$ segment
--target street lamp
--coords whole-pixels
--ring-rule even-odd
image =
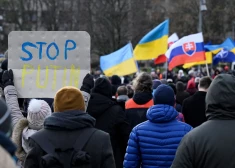
[[[203,16],[202,15],[202,11],[206,11],[207,10],[206,1],[207,0],[199,0],[199,19],[198,32],[202,32],[202,20]]]
[[[233,36],[232,34],[233,38],[232,36],[233,40],[235,40],[235,21],[232,22],[232,26]]]

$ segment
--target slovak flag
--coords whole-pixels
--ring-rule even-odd
[[[179,38],[177,34],[175,33],[171,35],[168,39],[168,47],[169,49],[171,45],[175,43],[175,42],[179,40]],[[154,60],[154,64],[161,64],[167,62],[167,59],[165,55],[164,54],[159,56]]]
[[[175,67],[179,65],[183,65],[184,64],[193,62],[197,62],[205,60],[205,53],[204,46],[203,37],[202,33],[196,33],[198,34],[194,34],[187,36],[184,37],[179,40],[172,45],[171,46],[165,54],[168,59],[169,66],[169,70],[171,70]]]

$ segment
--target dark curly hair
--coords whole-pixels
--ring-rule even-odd
[[[136,78],[133,83],[133,85],[135,92],[152,92],[152,80],[151,76],[147,73],[144,72],[144,73],[139,74]]]

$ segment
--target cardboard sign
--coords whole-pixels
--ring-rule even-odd
[[[18,97],[25,98],[54,98],[56,92],[64,86],[73,86],[80,88],[84,77],[90,70],[90,37],[87,32],[75,31],[20,31],[14,31],[9,34],[8,39],[8,69],[12,69],[14,73],[14,83],[18,92]]]

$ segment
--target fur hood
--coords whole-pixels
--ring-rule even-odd
[[[16,124],[13,131],[12,140],[16,145],[17,147],[16,156],[20,161],[24,161],[26,155],[29,151],[30,150],[28,140],[30,136],[37,132],[37,130],[33,130],[28,128],[29,123],[27,119],[25,118],[23,118]]]

